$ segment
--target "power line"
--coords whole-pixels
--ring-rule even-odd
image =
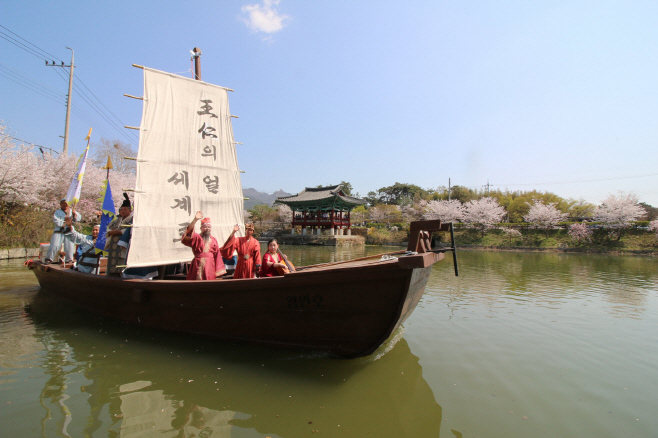
[[[55,97],[60,98],[64,95],[59,94],[55,91],[42,84],[35,80],[27,76],[21,74],[12,69],[0,64],[0,70],[5,70],[5,73],[11,75],[16,79],[27,83],[31,86],[39,87],[43,91],[49,93]]]
[[[652,173],[648,174],[630,176],[614,177],[597,179],[583,180],[564,181],[558,182],[530,183],[508,184],[491,184],[496,187],[511,186],[530,186],[545,185],[566,184],[607,181],[638,178],[652,176],[658,176],[658,173]]]
[[[138,142],[138,136],[132,132],[126,132],[123,127],[124,123],[98,98],[84,82],[78,77],[74,83],[75,91],[82,99],[87,104],[111,127],[130,143]],[[1,28],[33,47],[26,45],[2,31],[0,31],[0,37],[38,58],[45,59],[47,64],[47,55],[52,59],[59,60],[63,66],[55,66],[64,68],[64,61],[23,38],[0,24]],[[68,79],[63,76],[57,69],[54,69],[58,76],[68,83]],[[94,98],[105,109],[105,111],[94,102]],[[75,83],[79,82],[84,88],[82,89]],[[50,93],[54,93],[45,87],[41,86]],[[31,90],[37,92],[36,90],[26,87]],[[97,123],[96,128],[100,129]],[[71,95],[66,98],[70,99]],[[84,89],[88,91],[88,93]]]
[[[2,32],[0,32],[0,38],[4,39],[10,43],[23,50],[42,60],[45,60],[45,57],[38,53],[32,49],[19,42]]]
[[[41,91],[37,89],[31,88],[27,85],[16,80],[8,76],[7,76],[2,72],[0,72],[0,75],[13,82],[39,94],[53,101],[58,103],[62,103],[61,101],[49,95],[45,94]]]
[[[43,146],[28,142],[24,140],[11,136],[6,136],[13,139],[24,143],[29,145],[38,147],[39,148],[47,149],[58,154],[59,154],[59,152],[51,148]]]
[[[86,103],[107,122],[110,126],[131,143],[137,140],[128,136],[122,126],[116,127],[118,126],[108,119],[108,118],[98,106],[89,101],[90,98],[74,83],[74,90],[82,99]],[[68,83],[68,79],[57,69],[54,69],[57,75],[66,83]],[[107,132],[103,132],[108,139],[112,138],[112,136],[107,134]],[[96,122],[94,126],[99,127],[100,123]],[[76,114],[80,115],[80,112],[76,112]],[[91,118],[89,114],[87,115]]]
[[[74,84],[74,89],[83,100],[95,111],[113,128],[127,139],[127,140],[131,142],[134,140],[129,137],[123,128],[121,129],[117,128],[116,124],[107,117],[104,113],[97,105],[90,101],[87,95],[85,94]]]
[[[59,58],[49,53],[30,42],[16,34],[7,28],[1,25],[0,26],[0,27],[4,29],[13,35],[28,43],[29,44],[47,55],[52,59],[56,59],[60,61],[60,62],[64,62]]]
[[[97,97],[84,83],[80,78],[78,75],[78,82],[83,85],[102,106],[106,108],[115,119],[119,122],[121,128],[124,126],[124,123]],[[135,137],[139,138],[137,135],[131,132]]]

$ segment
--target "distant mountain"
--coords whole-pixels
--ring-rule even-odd
[[[262,204],[266,204],[272,206],[277,197],[291,196],[292,194],[279,190],[271,194],[260,192],[253,188],[244,188],[243,191],[243,196],[250,199],[244,201],[244,207],[247,211],[252,208],[256,205]]]

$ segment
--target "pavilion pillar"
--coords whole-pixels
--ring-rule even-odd
[[[317,235],[320,236],[322,231],[322,228],[321,227],[317,227]]]
[[[304,226],[302,226],[302,235],[306,235],[307,233],[306,227]]]

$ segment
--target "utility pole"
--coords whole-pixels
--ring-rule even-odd
[[[69,77],[69,88],[67,98],[67,107],[64,139],[63,154],[68,154],[68,142],[69,136],[70,118],[71,106],[72,94],[73,82],[74,60],[74,52],[72,48],[66,47],[68,49],[72,51],[71,62],[68,66],[62,62],[61,66],[54,63],[50,64],[46,60],[46,66],[51,66],[65,68],[70,68]]]
[[[196,47],[191,51],[192,53],[192,58],[194,61],[194,78],[197,80],[201,80],[201,68],[200,57],[202,53],[200,49]]]
[[[449,202],[451,199],[451,180],[449,177],[448,197]]]

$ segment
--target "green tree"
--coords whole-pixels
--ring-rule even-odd
[[[266,204],[259,204],[248,210],[251,215],[251,219],[255,222],[258,221],[260,226],[264,222],[262,221],[271,220],[278,215],[278,211],[274,208],[271,207]]]
[[[380,188],[376,194],[378,203],[382,203],[392,205],[405,205],[410,204],[421,199],[428,194],[428,191],[416,185],[396,182],[394,185]]]
[[[345,181],[341,181],[340,184],[345,195],[351,196],[352,194],[353,188],[351,184],[350,183]]]

